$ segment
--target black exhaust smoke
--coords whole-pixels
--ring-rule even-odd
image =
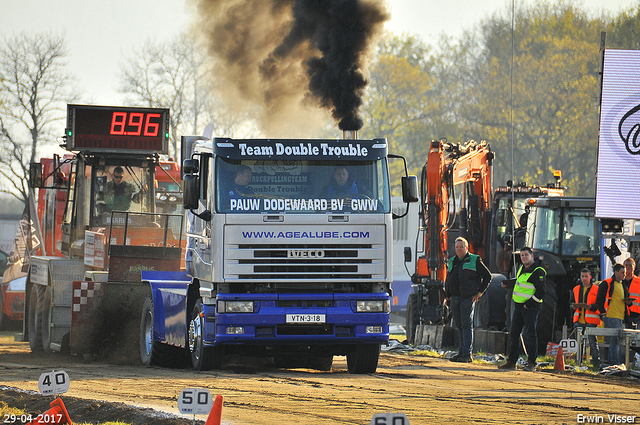
[[[286,116],[288,110],[292,112],[300,108],[300,103],[314,103],[330,110],[342,130],[359,130],[363,124],[359,111],[367,82],[367,57],[375,46],[375,42],[382,31],[384,22],[390,17],[382,0],[198,0],[200,16],[204,18],[201,26],[207,34],[210,52],[218,61],[215,78],[224,74],[228,83],[232,83],[245,99],[264,104],[269,121],[269,115]]]

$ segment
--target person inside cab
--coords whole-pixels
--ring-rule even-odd
[[[354,177],[345,166],[337,166],[335,169],[330,182],[323,189],[320,196],[328,199],[335,198],[351,198],[359,195],[359,189]]]
[[[138,191],[134,185],[124,180],[124,169],[120,166],[116,166],[113,170],[113,179],[105,185],[104,194],[104,199],[106,210],[107,212],[116,211],[129,211],[132,202],[136,203],[140,203],[142,198],[142,193],[146,192],[146,185],[142,186],[141,190]]]

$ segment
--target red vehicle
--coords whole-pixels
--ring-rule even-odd
[[[183,198],[181,184],[181,173],[179,164],[171,159],[167,161],[161,161],[156,167],[155,175],[156,187],[156,212],[160,213],[177,214],[181,214],[183,210],[182,205]]]
[[[25,288],[27,274],[25,270],[32,255],[41,255],[55,257],[64,257],[60,250],[62,239],[62,223],[68,196],[67,183],[67,178],[70,168],[69,162],[73,155],[66,155],[61,159],[56,155],[52,158],[41,158],[43,183],[49,190],[38,190],[37,207],[33,205],[28,206],[36,214],[27,214],[27,208],[22,217],[11,255],[6,254],[5,263],[2,271],[3,275],[0,293],[0,329],[8,325],[7,321],[22,321],[24,316]],[[37,218],[37,222],[27,222],[29,216]],[[32,245],[27,248],[27,244]]]

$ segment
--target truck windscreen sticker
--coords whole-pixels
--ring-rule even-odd
[[[230,199],[230,211],[298,211],[302,212],[307,211],[345,211],[345,209],[353,211],[378,211],[378,199],[282,199],[238,198],[236,199]]]
[[[343,238],[356,239],[370,239],[370,232],[356,231],[288,231],[284,232],[268,231],[243,231],[242,234],[243,238],[248,239],[322,239],[339,239]]]
[[[312,156],[334,157],[332,156],[345,157],[368,157],[368,148],[361,146],[359,143],[355,145],[351,143],[345,146],[331,146],[327,143],[322,143],[318,146],[310,143],[300,143],[297,145],[289,146],[282,143],[276,143],[272,146],[249,146],[245,143],[240,143],[239,146],[241,156],[285,156],[289,157],[294,156],[302,156],[307,157]]]

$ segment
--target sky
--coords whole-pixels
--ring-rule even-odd
[[[118,92],[120,68],[125,58],[140,50],[149,41],[156,43],[169,41],[182,31],[188,30],[192,17],[191,3],[184,0],[111,0],[107,1],[85,0],[0,0],[0,37],[9,37],[24,31],[29,33],[48,32],[65,35],[69,52],[67,70],[76,76],[78,86],[85,94],[83,101],[106,105],[123,105],[124,95]],[[386,28],[398,34],[406,33],[420,36],[426,43],[435,44],[441,34],[459,38],[464,30],[471,29],[483,18],[498,12],[509,12],[512,0],[386,0],[392,17],[386,24]],[[574,0],[592,11],[607,10],[614,13],[635,4],[640,0]],[[521,2],[530,0],[516,0],[516,4]]]

